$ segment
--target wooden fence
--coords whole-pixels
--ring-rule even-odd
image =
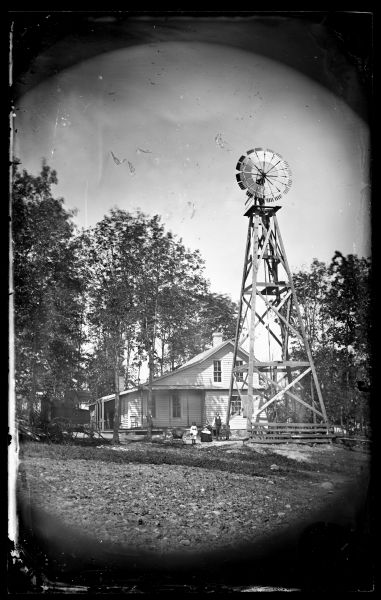
[[[296,443],[331,443],[336,436],[332,427],[326,424],[304,423],[272,423],[265,424],[253,423],[251,430],[251,441],[258,443],[285,443],[289,442]]]

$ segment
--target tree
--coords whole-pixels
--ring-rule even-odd
[[[97,396],[115,392],[114,432],[113,437],[114,444],[118,442],[119,417],[119,376],[124,373],[129,380],[129,368],[148,360],[149,382],[148,417],[152,410],[152,384],[154,377],[181,358],[187,346],[187,332],[194,313],[201,311],[201,299],[207,291],[207,283],[202,274],[203,262],[198,252],[190,252],[170,232],[166,232],[157,215],[150,217],[141,213],[132,214],[115,208],[93,228],[83,233],[82,240],[87,258],[88,317],[89,331],[93,349],[89,362],[89,381]],[[149,426],[149,436],[152,430]]]
[[[356,384],[359,379],[364,380],[370,385],[371,374],[370,370],[371,352],[370,344],[372,321],[370,313],[371,299],[370,287],[371,267],[370,260],[350,254],[345,257],[342,253],[336,251],[329,267],[329,277],[330,283],[326,297],[326,310],[329,320],[327,334],[333,354],[335,354],[336,378],[339,384],[342,399],[340,407],[341,420],[345,421],[347,425],[363,427],[364,421],[369,418],[369,409],[366,398]]]
[[[372,322],[370,318],[370,304],[371,300],[370,289],[371,265],[369,259],[361,258],[351,254],[346,257],[336,250],[328,270],[330,281],[330,285],[326,297],[327,311],[332,320],[332,324],[328,333],[339,346],[351,346],[359,356],[366,359],[370,354],[370,346]]]
[[[142,363],[148,363],[148,402],[147,413],[148,437],[152,435],[152,386],[155,377],[177,366],[204,348],[210,342],[213,331],[218,329],[230,335],[234,335],[237,306],[226,296],[210,293],[208,283],[203,274],[204,263],[198,251],[190,251],[170,232],[166,230],[157,214],[152,217],[139,212],[134,215],[118,209],[114,209],[94,227],[82,233],[82,240],[87,267],[87,317],[89,338],[92,346],[88,362],[89,384],[96,396],[115,393],[114,429],[113,442],[118,443],[119,418],[119,378],[123,373],[129,386],[135,369],[138,373]]]
[[[184,247],[181,242],[171,237],[168,252],[168,260],[165,269],[161,268],[161,280],[158,291],[157,318],[157,336],[160,348],[158,355],[159,368],[158,375],[174,369],[196,353],[194,349],[197,345],[198,330],[197,325],[197,318],[202,308],[203,302],[208,293],[208,284],[203,275],[204,263],[198,251],[191,252]]]
[[[146,233],[146,217],[140,212],[135,216],[118,209],[112,209],[95,227],[83,233],[82,242],[87,257],[88,267],[87,283],[88,289],[88,314],[89,332],[94,351],[90,360],[90,377],[98,395],[100,390],[104,393],[107,388],[115,393],[115,407],[113,429],[113,443],[119,443],[119,423],[120,419],[119,400],[119,379],[123,372],[124,353],[126,344],[133,343],[133,326],[137,318],[137,295],[136,288],[142,269],[141,257]]]
[[[82,284],[77,258],[77,242],[74,235],[75,228],[72,220],[73,212],[65,209],[63,199],[52,197],[51,187],[57,183],[56,173],[43,160],[41,173],[37,176],[31,176],[26,170],[20,171],[20,162],[14,161],[12,192],[12,238],[13,260],[16,396],[27,400],[29,416],[32,420],[38,401],[38,396],[49,404],[63,400],[67,390],[75,387],[74,383],[83,380],[81,359],[82,353],[83,317]]]
[[[143,268],[139,282],[139,339],[141,354],[147,357],[149,374],[148,387],[148,417],[152,411],[152,386],[155,375],[163,373],[166,365],[174,365],[184,351],[184,340],[197,299],[207,290],[207,283],[203,276],[203,262],[198,251],[192,252],[186,249],[181,242],[174,237],[171,232],[165,232],[159,216],[155,215],[147,224],[147,235],[141,259]],[[152,421],[148,418],[148,436],[151,437]]]
[[[209,292],[201,299],[200,313],[197,316],[197,325],[199,333],[198,336],[198,342],[199,346],[198,351],[203,351],[207,346],[211,344],[213,332],[222,332],[224,339],[235,339],[236,324],[238,316],[238,305],[232,301],[228,295]],[[191,351],[194,355],[196,347]]]
[[[345,256],[337,250],[328,267],[315,259],[309,272],[304,271],[296,273],[293,277],[309,341],[314,355],[314,359],[328,415],[333,422],[349,427],[356,424],[362,427],[369,419],[369,410],[367,394],[357,383],[362,382],[363,389],[369,389],[371,376],[370,369],[371,350],[370,345],[372,319],[370,313],[371,300],[370,287],[371,267],[369,259],[351,255]],[[300,344],[294,340],[293,347],[293,357],[300,358]]]
[[[328,269],[324,262],[320,262],[315,258],[312,262],[309,271],[304,270],[300,271],[293,275],[293,279],[306,333],[312,353],[321,344],[324,338],[326,326],[326,322],[325,297],[327,292],[328,280]]]

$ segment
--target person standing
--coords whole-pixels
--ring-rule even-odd
[[[215,419],[216,438],[217,441],[219,438],[221,427],[221,423],[222,425],[220,414],[217,412]]]
[[[195,422],[192,422],[192,426],[190,427],[190,431],[192,438],[192,445],[194,445],[196,444],[196,440],[198,432],[197,426]]]

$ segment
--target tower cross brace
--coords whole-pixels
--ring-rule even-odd
[[[276,420],[286,420],[288,415],[312,414],[313,419],[327,424],[327,415],[314,363],[284,246],[276,214],[280,206],[269,206],[254,197],[245,214],[249,219],[235,339],[227,415],[227,425],[234,414],[234,405],[241,406],[249,421],[268,420],[270,414],[276,414]],[[238,349],[248,341],[248,361],[240,366],[236,365]],[[298,340],[303,360],[290,359],[290,340]],[[265,351],[262,340],[267,336],[268,346]],[[298,421],[306,418],[298,416]],[[281,411],[284,418],[278,416]]]

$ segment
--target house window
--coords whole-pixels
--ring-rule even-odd
[[[244,380],[243,375],[244,375],[243,371],[239,372],[236,372],[235,377],[236,375],[236,381],[239,382],[243,382]],[[243,365],[243,361],[241,360],[237,360],[235,364],[236,364],[236,367],[240,367]]]
[[[181,416],[181,402],[179,397],[177,393],[173,393],[171,397],[172,399],[172,417],[175,418],[180,418]]]
[[[215,360],[214,363],[214,382],[221,382],[221,377],[222,373],[221,366],[221,361],[219,360]]]

